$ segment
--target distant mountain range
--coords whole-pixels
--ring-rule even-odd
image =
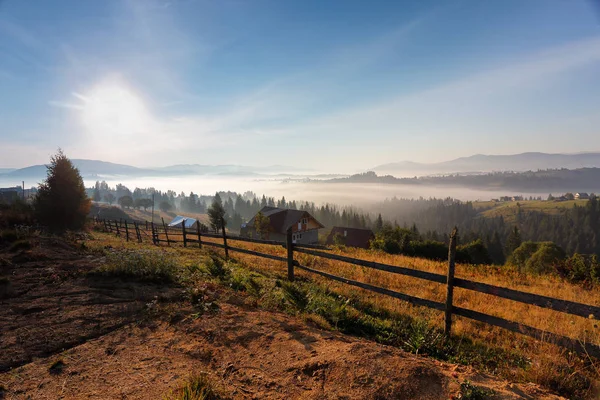
[[[132,166],[96,160],[72,159],[73,163],[79,170],[84,179],[102,179],[106,177],[145,177],[168,176],[197,175],[217,175],[238,176],[277,175],[303,172],[311,172],[306,169],[302,169],[294,167],[278,165],[263,167],[256,167],[237,165],[210,165],[188,164],[151,168],[140,168]],[[44,179],[47,169],[45,165],[34,165],[18,169],[4,168],[0,169],[0,179],[7,180],[19,180]]]
[[[535,152],[529,152],[512,155],[484,155],[480,154],[437,163],[417,163],[409,161],[405,161],[380,165],[370,169],[376,172],[400,177],[438,174],[461,173],[480,173],[502,171],[512,171],[517,172],[564,168],[570,169],[600,167],[600,153],[554,154]]]

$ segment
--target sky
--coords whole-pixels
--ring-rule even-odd
[[[331,172],[353,172],[396,161],[437,162],[475,154],[509,154],[533,151],[560,153],[600,151],[600,3],[596,0],[385,1],[259,0],[114,0],[90,1],[0,0],[0,167],[15,168],[44,163],[60,146],[69,157],[101,160],[144,167],[189,164],[287,165]]]

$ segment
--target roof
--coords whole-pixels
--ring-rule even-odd
[[[325,227],[306,211],[288,209],[284,209],[268,206],[264,206],[259,212],[269,218],[271,228],[277,232],[284,233],[302,218],[307,217],[312,217],[319,226],[321,228]],[[248,226],[253,226],[256,215],[245,225]]]
[[[197,221],[196,219],[188,217],[177,215],[168,225],[169,227],[180,226],[181,226],[182,221],[186,221],[184,223],[186,228],[192,228]]]
[[[355,247],[368,248],[370,239],[371,241],[374,237],[374,232],[370,229],[343,227],[335,226],[337,227],[333,227],[327,239],[327,244],[334,244],[334,238],[336,234],[341,235],[344,239],[344,243],[346,246]],[[346,236],[344,236],[344,231],[346,231]]]

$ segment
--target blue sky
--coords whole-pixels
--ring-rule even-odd
[[[461,1],[244,1],[240,0],[38,1],[0,0],[0,167],[18,167],[44,162],[60,146],[73,158],[89,158],[142,166],[158,166],[184,163],[306,166],[324,171],[351,172],[394,161],[436,162],[477,153],[505,154],[529,151],[562,152],[600,151],[600,6],[594,1],[535,0]]]

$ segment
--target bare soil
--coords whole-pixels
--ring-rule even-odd
[[[407,353],[398,349],[316,328],[298,318],[254,308],[249,299],[218,286],[211,287],[211,295],[219,308],[202,314],[180,299],[182,288],[99,278],[86,274],[103,260],[64,243],[54,242],[14,253],[0,252],[1,275],[10,277],[10,289],[4,291],[0,302],[0,398],[15,399],[159,399],[181,385],[189,374],[206,371],[225,398],[246,399],[441,399],[457,398],[461,383],[467,380],[478,386],[494,389],[497,399],[560,399],[531,384],[512,384],[464,367],[441,362]]]

